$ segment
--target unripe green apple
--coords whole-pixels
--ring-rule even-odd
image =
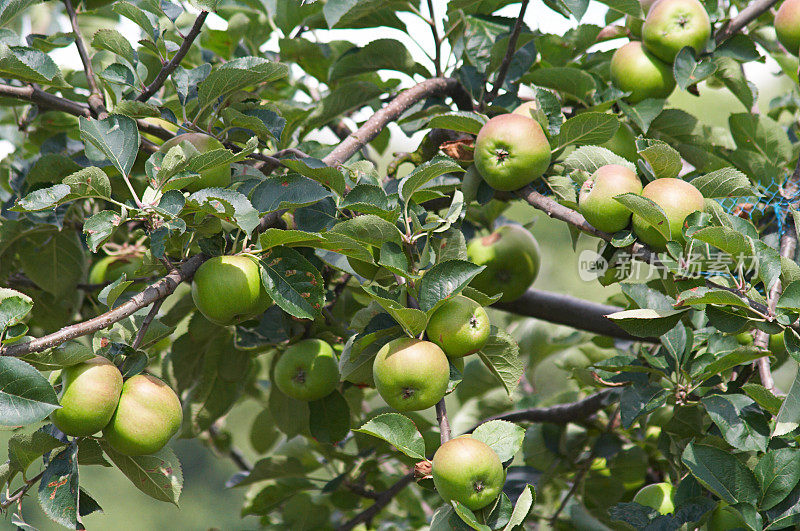
[[[800,51],[800,0],[785,0],[780,7],[774,19],[774,25],[777,35],[779,41],[790,54],[797,56]]]
[[[638,159],[638,154],[635,142],[636,138],[634,133],[630,126],[624,123],[620,123],[620,125],[612,138],[604,143],[599,145],[628,160],[635,163]]]
[[[388,405],[399,411],[413,411],[425,409],[433,406],[443,398],[448,387],[450,370],[447,358],[443,351],[434,343],[412,338],[398,338],[386,344],[378,352],[373,363],[373,375],[376,387],[380,395]]]
[[[629,15],[625,17],[625,26],[628,30],[630,36],[637,39],[641,39],[643,20],[641,19],[632,17]],[[640,0],[642,11],[645,17],[646,17],[650,9],[656,0]]]
[[[483,265],[487,267],[472,280],[471,286],[488,295],[503,293],[501,300],[505,302],[517,299],[527,290],[534,281],[539,271],[540,261],[538,245],[532,234],[523,227],[516,225],[503,225],[490,235],[471,240],[466,248],[469,260],[478,265]]]
[[[177,136],[167,141],[158,150],[166,154],[172,147],[180,145],[187,157],[192,153],[185,143],[189,144],[197,151],[201,153],[224,148],[223,144],[216,139],[208,135],[201,133],[187,133]],[[195,192],[201,189],[212,187],[226,187],[230,184],[231,178],[231,170],[230,163],[205,170],[200,172],[200,177],[185,187],[188,192]]]
[[[659,205],[665,213],[669,224],[670,239],[679,242],[684,242],[682,232],[683,224],[687,216],[694,212],[704,210],[704,198],[698,189],[688,182],[675,178],[662,178],[648,183],[642,191],[642,195]],[[637,237],[643,242],[657,250],[665,249],[666,241],[662,235],[652,226],[635,213],[632,217],[633,228]]]
[[[539,110],[540,108],[538,101],[534,100],[530,100],[522,103],[512,111],[512,114],[517,114],[532,119],[532,114]]]
[[[752,345],[754,339],[751,331],[746,331],[736,335],[735,337],[738,343],[745,346]]]
[[[672,63],[680,50],[687,46],[693,48],[697,54],[703,52],[711,34],[711,26],[708,14],[702,4],[697,0],[659,0],[651,8],[642,27],[642,37],[645,47],[656,56],[667,63]]]
[[[503,114],[490,119],[480,130],[475,143],[475,164],[482,177],[492,188],[502,191],[511,191],[516,190],[532,182],[543,175],[549,166],[551,158],[551,147],[540,125],[534,119],[516,114]]]
[[[488,315],[482,306],[471,299],[458,295],[443,303],[430,318],[426,331],[428,339],[438,345],[448,357],[459,358],[476,352],[484,346],[489,338],[491,325]]]
[[[274,376],[277,387],[286,395],[297,400],[310,401],[321,399],[334,391],[339,383],[339,373],[338,364],[332,347],[325,341],[318,339],[307,339],[298,342],[288,347],[278,360],[275,366]]]
[[[657,483],[648,485],[639,490],[633,498],[633,502],[654,509],[663,515],[669,514],[674,512],[673,493],[673,486],[669,483]]]
[[[120,278],[124,272],[126,279],[130,280],[134,278],[136,272],[142,264],[142,258],[139,256],[106,256],[96,262],[91,269],[88,278],[89,284],[101,284],[105,282],[113,282]]]
[[[117,408],[111,420],[103,431],[104,438],[114,450],[124,455],[132,456],[153,454],[162,449],[179,429],[182,421],[182,412],[180,400],[174,391],[163,381],[151,375],[139,374],[125,381]]]
[[[242,255],[213,257],[202,264],[195,273],[192,285],[192,298],[199,311],[210,321],[223,326],[239,323],[264,312],[273,303],[262,284],[259,265],[252,257]]]
[[[616,196],[627,193],[641,194],[642,190],[642,184],[635,172],[626,166],[610,164],[601,167],[596,170],[589,180],[585,181],[581,187],[579,195],[579,211],[591,225],[602,231],[612,234],[621,230],[628,226],[631,216],[631,211],[613,198]]]
[[[161,118],[149,117],[143,120],[155,126],[158,126],[172,133],[176,133],[179,127],[168,121]],[[160,138],[148,133],[142,133],[142,136],[152,142],[157,144],[163,141]]]
[[[711,514],[706,526],[707,531],[730,531],[736,529],[740,529],[745,530],[750,528],[743,520],[740,514],[733,509],[726,503],[721,501]]]
[[[108,424],[118,404],[123,387],[122,375],[116,366],[104,357],[97,356],[82,363],[63,369],[61,376],[63,386],[60,401],[62,407],[51,414],[52,423],[66,435],[82,437],[91,435],[100,431]]]
[[[436,452],[433,459],[432,472],[435,487],[440,496],[447,501],[454,500],[463,504],[473,511],[483,508],[495,500],[500,493],[505,482],[505,472],[499,458],[492,448],[486,444],[469,436],[462,436],[448,441],[441,445]]]
[[[634,41],[626,44],[615,51],[610,62],[611,74],[611,79],[615,86],[625,92],[632,93],[626,98],[629,102],[634,104],[649,98],[667,98],[675,88],[675,82],[671,66],[665,63],[647,51],[640,42]]]

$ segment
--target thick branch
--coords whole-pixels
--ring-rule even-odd
[[[523,0],[521,3],[520,11],[510,37],[505,56],[499,68],[491,91],[486,95],[485,102],[492,102],[497,96],[499,91],[502,86],[516,50],[516,46],[523,24],[523,19],[530,0]]]
[[[92,65],[79,29],[76,12],[72,4],[71,0],[63,0],[71,25],[75,38],[75,44],[84,67],[86,77],[90,95],[87,101],[94,115],[100,119],[104,118],[108,115],[105,105],[104,98],[97,84]]]
[[[374,139],[389,123],[394,121],[414,104],[428,97],[443,94],[448,94],[455,98],[458,93],[463,90],[456,79],[450,78],[433,78],[424,81],[402,92],[387,105],[374,114],[355,132],[343,141],[322,160],[329,166],[336,166],[346,161],[365,145]]]
[[[613,389],[605,389],[576,402],[541,408],[531,408],[505,413],[490,417],[482,421],[479,425],[492,420],[504,420],[512,422],[528,422],[537,423],[544,422],[558,424],[564,424],[586,419],[611,403],[617,400],[618,392]],[[475,431],[476,425],[469,432]]]
[[[659,338],[643,338],[630,335],[605,316],[625,309],[624,308],[592,302],[562,294],[530,289],[519,298],[510,302],[497,302],[491,307],[513,313],[567,326],[601,335],[627,340],[654,343],[659,343]]]
[[[91,112],[88,106],[71,100],[48,93],[39,88],[30,85],[22,87],[4,84],[0,84],[0,96],[8,97],[26,101],[47,108],[60,111],[77,116],[91,117]]]
[[[777,0],[756,0],[741,11],[737,16],[732,19],[715,34],[715,42],[719,44],[730,38],[741,30],[751,22],[767,11],[779,1]]]
[[[9,356],[19,356],[48,349],[72,339],[96,332],[132,315],[143,308],[170,295],[181,282],[191,278],[199,266],[208,258],[204,255],[198,254],[189,259],[177,270],[170,273],[160,280],[134,296],[128,301],[109,311],[86,321],[65,327],[54,333],[23,343],[17,343],[0,348],[0,355]]]
[[[191,29],[184,39],[178,50],[170,61],[163,66],[153,81],[135,100],[145,102],[162,87],[164,83],[169,76],[179,65],[188,52],[196,38],[199,34],[208,15],[208,11],[202,11],[196,19]]]
[[[380,493],[373,504],[350,520],[337,527],[335,531],[349,531],[353,529],[361,523],[368,523],[384,508],[391,502],[394,497],[413,481],[414,477],[412,471],[396,482],[386,490]]]

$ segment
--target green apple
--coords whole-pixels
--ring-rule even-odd
[[[752,345],[754,340],[753,336],[751,331],[746,331],[736,335],[735,337],[738,343],[745,346]]]
[[[636,138],[634,132],[628,124],[620,123],[620,125],[612,138],[604,143],[599,145],[628,160],[635,163],[639,158],[635,142]]]
[[[136,272],[142,264],[142,257],[137,255],[117,256],[112,255],[104,257],[97,261],[91,268],[88,278],[89,284],[101,284],[105,282],[113,282],[120,278],[124,272],[126,279],[130,280],[134,278]]]
[[[784,336],[786,332],[782,331],[779,333],[770,335],[769,339],[768,348],[771,354],[777,358],[777,363],[779,364],[786,360],[788,355],[787,349],[786,349]]]
[[[499,495],[505,482],[505,472],[498,456],[490,446],[469,436],[462,436],[443,443],[434,454],[432,470],[433,481],[437,491],[443,499],[458,501],[474,511],[485,507],[494,501]]]
[[[187,158],[195,152],[203,153],[214,150],[224,148],[223,144],[218,140],[208,135],[201,133],[187,133],[177,136],[167,141],[158,150],[166,154],[172,147],[180,145]],[[230,164],[226,164],[208,169],[200,172],[200,177],[185,187],[187,191],[192,192],[211,187],[219,187],[223,188],[229,186],[231,179],[231,169]]]
[[[150,117],[142,119],[146,122],[152,125],[160,127],[172,133],[176,133],[178,129],[178,126],[168,121],[161,118]],[[154,143],[158,144],[162,142],[160,138],[148,133],[142,133],[142,137],[147,139]]]
[[[195,273],[192,285],[192,298],[199,311],[210,321],[223,326],[239,323],[264,312],[273,303],[262,284],[259,265],[253,257],[242,255],[213,257],[202,264]]]
[[[659,205],[666,215],[669,225],[670,240],[683,242],[682,228],[686,217],[694,212],[704,210],[704,198],[698,189],[690,183],[677,178],[662,178],[649,183],[642,189],[642,195]],[[651,225],[635,213],[632,217],[633,228],[636,235],[642,242],[657,250],[664,250],[667,240]]]
[[[488,315],[482,306],[471,299],[458,294],[441,305],[430,318],[426,331],[428,339],[438,345],[449,358],[459,358],[476,352],[484,346],[489,338],[491,325]]]
[[[669,514],[674,512],[673,491],[673,486],[669,483],[657,483],[644,486],[639,490],[633,498],[633,502],[654,509],[663,515]]]
[[[743,520],[740,514],[729,506],[726,502],[721,501],[713,511],[706,525],[707,531],[730,531],[738,529],[746,530],[750,528]]]
[[[625,92],[632,93],[627,98],[628,102],[634,104],[649,98],[667,98],[675,88],[675,82],[671,66],[645,50],[641,42],[632,41],[615,50],[610,63],[611,79],[615,86]]]
[[[413,411],[425,409],[433,406],[443,398],[448,387],[450,370],[448,359],[442,350],[433,342],[404,337],[389,342],[378,351],[373,364],[373,375],[376,387],[380,395],[388,405],[399,411]]]
[[[697,54],[703,52],[711,35],[711,26],[708,14],[702,4],[697,0],[659,0],[651,7],[642,27],[642,37],[644,45],[649,51],[662,60],[671,64],[680,50],[685,47],[692,47]]]
[[[339,383],[339,373],[338,364],[332,347],[325,341],[318,339],[306,339],[298,342],[287,348],[277,361],[274,374],[276,386],[286,395],[297,400],[310,401],[321,399],[334,391]]]
[[[523,227],[516,225],[503,225],[490,235],[471,240],[467,247],[468,257],[474,264],[487,266],[469,285],[488,295],[503,293],[501,300],[505,302],[517,299],[528,289],[538,275],[540,261],[538,245],[532,234]]]
[[[502,191],[512,191],[523,187],[543,175],[549,166],[551,158],[551,147],[540,125],[534,119],[516,114],[502,114],[491,119],[481,128],[475,142],[474,162],[485,182],[495,189]]]
[[[119,453],[130,456],[147,455],[155,453],[162,449],[179,429],[182,421],[182,412],[180,400],[174,391],[163,381],[151,375],[138,374],[125,381],[117,408],[111,420],[103,431],[103,435],[110,446]]]
[[[65,434],[78,437],[89,436],[102,430],[109,422],[118,404],[123,387],[123,381],[121,373],[113,363],[104,357],[97,356],[82,363],[63,369],[61,374],[62,390],[60,400],[61,408],[52,412],[51,419],[54,425]]]
[[[790,54],[797,56],[800,51],[800,0],[785,0],[780,7],[774,19],[774,25],[777,35],[779,41]]]
[[[604,232],[612,234],[621,230],[628,226],[631,216],[631,211],[626,207],[613,198],[619,195],[629,193],[641,194],[642,190],[642,184],[635,172],[626,166],[610,164],[598,168],[590,178],[581,187],[579,195],[578,210],[591,225]]]

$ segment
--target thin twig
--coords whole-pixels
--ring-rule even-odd
[[[516,45],[524,23],[523,20],[530,0],[522,0],[519,14],[514,27],[510,36],[508,46],[503,60],[499,68],[493,84],[492,89],[485,97],[485,100],[488,104],[496,98],[503,83],[506,77],[511,63],[516,50]]]
[[[92,65],[79,29],[76,12],[72,4],[71,0],[63,0],[71,24],[75,39],[75,44],[84,67],[85,74],[90,92],[90,95],[87,101],[95,117],[102,119],[108,115],[105,105],[104,98],[97,84]]]
[[[163,302],[163,298],[153,303],[151,310],[148,313],[143,321],[131,346],[136,351],[141,345],[147,330],[157,314]]]
[[[380,493],[374,503],[351,519],[336,528],[336,531],[349,531],[353,529],[361,523],[368,523],[384,508],[391,502],[394,497],[413,481],[414,477],[413,472],[409,472],[386,490]]]
[[[243,472],[252,472],[253,467],[239,448],[232,444],[227,444],[228,448],[224,454],[233,461],[234,464]],[[207,432],[215,448],[220,449],[217,445],[220,433],[218,428],[214,423],[208,428]]]
[[[431,27],[435,50],[434,64],[436,76],[441,77],[443,73],[441,62],[442,46],[442,41],[439,36],[436,21],[433,4],[433,0],[427,0],[427,2],[429,13],[429,23]]]
[[[443,397],[435,406],[437,420],[440,430],[440,442],[443,444],[452,438],[450,426],[445,403],[445,398]]]
[[[151,84],[145,88],[143,92],[135,99],[138,101],[145,102],[161,88],[168,77],[179,65],[188,52],[200,32],[205,21],[209,13],[206,11],[201,11],[188,34],[185,37],[178,50],[169,62],[163,65],[161,69]]]
[[[0,505],[0,509],[4,510],[12,505],[21,499],[35,483],[39,481],[43,477],[44,471],[43,471],[38,474],[29,480],[25,481],[25,484],[20,487],[12,494],[5,500]]]

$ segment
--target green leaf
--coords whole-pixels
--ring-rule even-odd
[[[503,531],[512,531],[515,527],[523,524],[527,518],[528,515],[536,500],[536,494],[534,486],[527,484],[518,498],[516,502],[511,516]]]
[[[160,117],[160,112],[156,106],[147,103],[134,100],[123,100],[114,106],[113,113],[123,115],[136,119],[139,118],[156,117],[156,118]]]
[[[110,160],[120,173],[126,176],[130,174],[139,149],[140,139],[139,132],[135,120],[126,116],[118,115],[111,115],[101,120],[79,117],[80,137],[87,147],[86,156],[91,160],[99,162]]]
[[[110,308],[121,294],[134,282],[130,281],[126,281],[127,274],[123,272],[121,276],[116,280],[102,289],[98,295],[98,301],[102,304],[104,304]]]
[[[332,193],[313,180],[297,174],[290,173],[282,176],[273,176],[263,181],[254,188],[250,195],[252,204],[262,215],[271,212],[282,209],[299,207],[309,205],[331,196]]]
[[[750,181],[745,174],[736,169],[728,167],[717,170],[704,175],[700,175],[689,182],[698,189],[705,198],[739,197],[740,196],[757,195],[753,189]]]
[[[424,330],[427,325],[427,317],[425,313],[420,310],[409,308],[395,300],[391,298],[385,293],[379,292],[373,287],[362,285],[362,289],[374,300],[389,313],[390,316],[402,326],[409,336],[417,336]]]
[[[251,472],[235,476],[226,485],[226,487],[239,487],[251,485],[264,480],[285,477],[302,477],[306,470],[301,461],[297,458],[278,455],[262,458],[253,465]]]
[[[510,396],[517,387],[524,372],[524,364],[519,355],[519,347],[512,336],[492,325],[489,339],[486,344],[478,353],[483,362],[498,379],[502,384]]]
[[[55,449],[66,445],[67,443],[57,439],[45,431],[48,428],[43,428],[30,433],[17,433],[10,438],[8,444],[8,454],[10,465],[13,470],[24,473],[31,464],[45,454]]]
[[[362,27],[360,22],[366,19],[366,27],[382,26],[397,27],[405,27],[394,12],[401,10],[408,10],[408,0],[329,0],[323,7],[323,15],[329,28],[351,28]]]
[[[634,105],[630,105],[620,100],[617,103],[624,114],[646,134],[654,120],[662,113],[665,103],[665,99],[654,99],[648,98]]]
[[[260,140],[266,143],[271,140],[279,141],[284,127],[287,121],[275,112],[267,109],[256,109],[246,110],[242,112],[232,107],[227,107],[222,110],[221,115],[227,123],[250,130],[257,134]]]
[[[557,151],[571,144],[579,145],[594,144],[600,144],[609,140],[613,137],[619,127],[619,121],[616,116],[610,114],[598,112],[585,112],[568,119],[561,127],[559,135],[553,141],[553,151]]]
[[[19,358],[41,371],[53,370],[74,365],[95,357],[92,348],[74,340],[71,340],[46,351],[26,354]]]
[[[660,206],[650,199],[635,193],[626,193],[614,197],[614,199],[643,219],[652,226],[667,240],[672,240],[673,236],[670,231],[669,222],[665,213]]]
[[[0,42],[0,73],[3,77],[7,77],[23,81],[63,88],[70,87],[64,81],[60,69],[49,55],[38,49],[19,46],[9,46]]]
[[[530,78],[533,83],[539,86],[549,88],[570,95],[583,102],[587,100],[589,93],[595,90],[595,82],[591,75],[587,72],[578,68],[568,67],[547,67],[545,68],[538,68],[522,79]]]
[[[30,312],[33,307],[33,301],[29,296],[15,290],[0,287],[0,335],[6,328],[18,324]]]
[[[115,228],[119,226],[124,220],[117,211],[104,210],[93,215],[84,222],[83,230],[86,234],[86,239],[87,245],[92,252],[96,253],[99,246],[103,245],[112,235]]]
[[[760,490],[756,479],[752,472],[734,455],[727,451],[711,446],[689,442],[682,455],[681,460],[689,469],[692,474],[700,483],[729,504],[742,503],[756,504],[759,498]]]
[[[405,202],[410,201],[414,194],[431,180],[444,174],[456,172],[460,173],[464,171],[459,164],[447,156],[436,156],[431,160],[416,167],[411,173],[401,180],[398,189],[401,199]]]
[[[350,410],[347,402],[340,392],[336,391],[321,399],[309,403],[309,426],[312,437],[320,443],[334,444],[344,439],[350,431]]]
[[[392,70],[402,72],[412,77],[417,74],[426,77],[430,77],[430,72],[414,60],[404,44],[396,40],[386,38],[375,40],[360,48],[354,48],[343,54],[332,66],[329,73],[329,82],[334,82],[344,78],[381,70]]]
[[[400,413],[385,413],[377,416],[367,422],[360,428],[352,431],[368,434],[384,440],[412,459],[424,460],[426,451],[424,441],[413,421]]]
[[[702,372],[697,375],[693,375],[693,379],[699,383],[713,376],[736,366],[753,361],[763,356],[763,352],[756,348],[751,346],[743,346],[729,353],[702,367]]]
[[[269,61],[258,57],[241,57],[227,62],[210,73],[206,79],[198,84],[198,102],[201,109],[205,108],[221,97],[243,89],[249,86],[253,86],[277,80],[287,76],[289,71],[287,66],[283,64]]]
[[[106,442],[101,442],[104,451],[115,465],[140,491],[157,500],[174,503],[177,507],[183,484],[183,477],[180,462],[171,449],[167,447],[152,455],[136,456],[125,456],[115,451]]]
[[[70,187],[70,194],[69,199],[88,197],[110,198],[112,193],[111,185],[107,174],[98,167],[93,166],[81,169],[65,177],[62,182]]]
[[[636,172],[636,168],[634,164],[620,156],[605,148],[597,146],[581,146],[571,152],[564,161],[565,167],[569,170],[583,170],[589,173],[593,173],[598,169],[603,166],[611,164],[616,164],[624,166]]]
[[[313,319],[319,315],[325,300],[324,283],[320,273],[306,258],[296,251],[288,247],[275,247],[265,252],[259,257],[262,273],[262,282],[265,288],[276,304],[289,314],[302,319]]]
[[[113,29],[99,29],[94,35],[91,42],[91,46],[96,49],[109,51],[123,58],[131,65],[135,65],[137,61],[137,56],[127,38],[118,31]]]
[[[761,456],[754,469],[755,476],[761,488],[761,494],[758,507],[761,511],[770,509],[785,499],[800,481],[800,451],[795,448],[782,448],[773,450]]]
[[[37,189],[18,200],[14,207],[11,210],[19,212],[33,212],[51,209],[66,201],[71,191],[70,187],[65,184],[57,184],[50,187]]]
[[[785,435],[796,429],[800,424],[800,374],[798,374],[792,384],[775,419],[775,423],[772,434],[773,437]]]
[[[79,499],[77,445],[73,440],[73,443],[51,459],[39,482],[38,494],[39,504],[47,516],[57,523],[68,528],[75,529],[78,523]]]
[[[627,332],[638,337],[657,337],[663,335],[674,327],[686,310],[658,310],[646,308],[621,311],[605,316],[609,319],[613,321]]]
[[[719,428],[724,438],[731,446],[742,451],[756,451],[765,452],[769,441],[769,427],[766,419],[757,407],[754,401],[745,395],[735,394],[704,396],[701,400],[711,419]]]
[[[696,231],[692,234],[692,238],[709,244],[729,254],[735,258],[753,256],[755,252],[753,241],[744,233],[731,227],[723,226],[714,226],[700,229]]]
[[[747,383],[741,387],[744,392],[764,409],[773,415],[777,415],[782,403],[782,399],[776,396],[766,388],[758,384],[752,383]]]
[[[796,312],[800,311],[800,281],[795,281],[786,286],[778,300],[776,307]]]
[[[473,511],[471,510],[463,504],[455,500],[451,500],[450,502],[457,515],[474,530],[479,531],[491,531],[491,528],[479,522]]]
[[[84,248],[76,231],[45,231],[32,234],[26,237],[26,245],[18,250],[18,254],[24,273],[40,287],[46,291],[58,296],[73,292],[85,273],[87,263],[87,259]]]
[[[186,200],[187,209],[192,209],[234,222],[244,232],[248,234],[253,231],[260,221],[258,212],[244,195],[237,191],[219,188],[206,188],[193,193]]]
[[[718,66],[713,62],[712,58],[704,58],[699,61],[694,57],[694,51],[688,47],[684,47],[677,54],[673,62],[673,71],[676,82],[678,86],[682,90],[686,90],[689,86],[694,85],[713,75]]]
[[[644,149],[639,151],[639,155],[649,164],[656,178],[676,178],[679,174],[682,168],[681,154],[665,142],[658,141],[652,143]]]
[[[741,297],[727,290],[702,287],[692,288],[681,293],[678,297],[676,307],[685,306],[687,305],[692,306],[710,304],[748,308],[750,304]]]
[[[299,434],[310,435],[309,428],[309,410],[308,403],[292,399],[281,392],[276,386],[272,386],[269,393],[268,404],[269,410],[276,427],[290,438]]]
[[[730,131],[736,144],[739,149],[758,153],[770,161],[774,161],[778,163],[786,163],[792,159],[792,145],[783,127],[775,121],[766,115],[745,113],[732,114],[729,118]]]
[[[664,405],[669,393],[668,391],[657,385],[647,384],[649,385],[633,385],[624,387],[620,399],[620,412],[622,425],[625,429],[629,429],[635,421],[645,415],[649,414]]]
[[[428,123],[428,127],[445,129],[463,132],[470,134],[477,135],[482,127],[488,120],[486,116],[475,112],[463,111],[457,111],[433,116]]]
[[[345,183],[344,176],[340,171],[335,168],[328,166],[320,160],[312,158],[305,158],[301,159],[289,159],[283,161],[283,165],[292,170],[304,176],[314,180],[333,191],[340,196],[344,196],[345,190]]]
[[[16,426],[32,424],[45,418],[53,411],[59,407],[59,403],[55,391],[46,378],[35,369],[23,361],[12,357],[2,356],[0,360],[0,426]]]
[[[347,236],[359,242],[371,245],[380,248],[384,242],[391,242],[399,245],[402,244],[402,235],[395,225],[375,215],[362,215],[338,223],[332,227],[329,231]]]
[[[478,266],[471,262],[464,260],[448,260],[437,264],[427,271],[420,281],[418,290],[420,309],[426,312],[429,318],[438,306],[447,299],[460,293],[486,266]]]
[[[499,457],[501,462],[505,462],[511,460],[521,450],[525,434],[525,429],[513,423],[501,420],[493,420],[485,423],[478,426],[471,435],[472,438],[483,442],[492,448]]]
[[[41,0],[5,0],[0,3],[0,27],[5,26],[14,19],[21,13],[25,12],[28,8],[36,4],[40,3]]]

